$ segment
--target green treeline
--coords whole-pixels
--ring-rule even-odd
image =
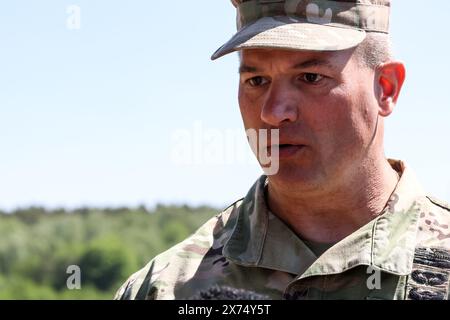
[[[193,208],[186,206],[159,206],[149,212],[145,207],[134,208],[105,209],[83,208],[71,211],[61,210],[49,210],[33,207],[8,213],[0,212],[0,299],[111,299],[121,284],[133,273],[145,265],[151,258],[185,238],[219,211],[206,206]],[[79,266],[81,271],[81,289],[69,290],[66,283],[70,274],[66,273],[69,265]]]

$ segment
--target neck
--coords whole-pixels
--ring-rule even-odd
[[[282,184],[272,183],[269,177],[268,194],[268,208],[290,226],[297,235],[306,240],[325,243],[333,243],[341,240],[372,220],[382,212],[398,181],[398,176],[396,172],[390,165],[386,159],[382,158],[378,161],[371,161],[352,174],[351,178],[346,178],[330,187],[306,192],[301,191],[297,188],[283,188]]]

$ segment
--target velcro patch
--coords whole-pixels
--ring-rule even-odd
[[[415,250],[413,267],[412,271],[408,279],[406,291],[406,300],[447,300],[450,275],[450,255],[449,251],[441,248],[426,248],[420,247]]]

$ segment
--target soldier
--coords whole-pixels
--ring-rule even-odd
[[[278,165],[276,172],[261,176],[243,199],[239,200],[202,226],[194,235],[153,259],[143,269],[132,275],[117,293],[116,299],[186,299],[217,285],[255,292],[272,299],[445,299],[449,297],[450,248],[450,210],[448,205],[429,196],[424,192],[411,169],[404,162],[386,158],[383,149],[384,120],[394,109],[405,78],[405,66],[393,58],[389,44],[390,0],[231,0],[237,11],[238,32],[212,55],[213,59],[238,50],[240,61],[239,105],[246,129],[267,130],[271,132],[264,146]]]

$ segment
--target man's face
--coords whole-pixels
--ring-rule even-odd
[[[279,172],[270,178],[273,182],[306,190],[313,190],[325,183],[339,185],[339,181],[351,177],[352,170],[368,161],[375,137],[378,114],[378,106],[374,91],[374,71],[363,66],[354,55],[352,49],[338,52],[323,52],[253,49],[242,50],[241,59],[239,93],[239,104],[244,123],[246,129],[279,129],[280,145]]]

